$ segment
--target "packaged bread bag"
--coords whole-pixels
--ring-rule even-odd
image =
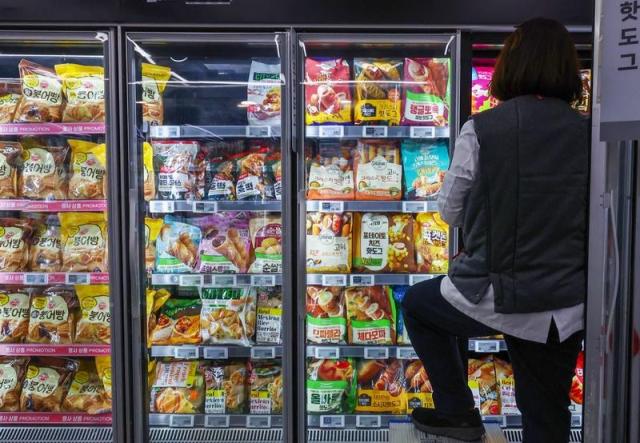
[[[29,357],[0,356],[0,412],[18,412],[20,409],[20,397],[25,374],[27,370],[27,366],[29,361]]]
[[[76,327],[75,343],[109,344],[111,336],[111,317],[110,308],[109,285],[76,285],[75,289],[81,311],[81,316],[78,321]]]
[[[433,390],[424,366],[420,360],[410,360],[405,365],[405,389],[407,393],[407,411],[410,415],[415,408],[435,408],[433,397]]]
[[[202,238],[197,246],[197,260],[195,264],[195,272],[206,273],[247,273],[252,259],[249,215],[244,212],[220,212],[200,217],[191,218],[190,222],[202,232]]]
[[[9,85],[4,87],[0,88],[0,124],[6,124],[14,122],[14,117],[17,106],[21,98],[20,88],[15,85]]]
[[[13,199],[18,197],[18,173],[19,169],[22,164],[22,156],[23,150],[22,146],[19,142],[11,141],[0,141],[0,198],[5,199]]]
[[[198,249],[200,245],[202,235],[201,230],[198,226],[178,221],[171,217],[167,216],[164,219],[164,223],[156,240],[156,252],[155,271],[159,273],[187,273],[192,272],[196,265],[198,258]]]
[[[101,66],[90,66],[74,64],[57,64],[55,68],[56,73],[62,81],[62,85],[66,101],[62,117],[62,122],[104,122],[105,118],[105,95],[104,68]]]
[[[389,214],[389,220],[390,224],[389,229],[389,247],[388,262],[389,272],[396,273],[408,273],[415,272],[416,266],[414,242],[415,228],[415,222],[411,214]]]
[[[200,288],[200,294],[202,301],[202,309],[200,319],[202,342],[206,344],[231,344],[249,346],[253,343],[256,321],[256,288],[208,288]]]
[[[22,96],[17,106],[14,118],[14,121],[18,123],[32,123],[55,122],[61,121],[63,100],[62,89],[62,83],[54,71],[50,68],[38,64],[22,58],[18,66],[20,74],[22,87]]]
[[[51,357],[33,357],[29,362],[23,384],[20,400],[20,410],[23,412],[60,412],[62,408],[62,403],[67,394],[75,373],[78,368],[78,363],[71,359]]]
[[[151,144],[147,142],[143,142],[143,192],[144,200],[148,201],[156,197],[156,193],[155,172],[153,154],[153,148]]]
[[[63,401],[62,407],[64,411],[73,412],[85,412],[91,415],[107,413],[111,412],[111,408],[109,403],[105,402],[105,397],[104,386],[97,373],[93,359],[82,359],[78,361],[78,369],[74,376],[66,396]]]
[[[155,268],[156,252],[156,242],[159,235],[164,224],[164,220],[149,217],[145,217],[145,222],[144,226],[145,232],[145,268],[147,272],[153,272]]]
[[[68,185],[69,189],[68,194],[70,199],[105,199],[107,195],[106,166],[106,144],[97,144],[82,140],[69,139],[68,143],[71,148],[71,174]]]
[[[164,115],[163,94],[171,74],[170,68],[153,64],[142,63],[141,69],[142,83],[142,115],[143,121],[151,125],[162,125],[164,121]]]
[[[31,295],[34,291],[28,288],[5,286],[0,289],[0,343],[21,343],[28,334],[30,303],[30,299]]]
[[[444,181],[445,173],[449,166],[448,144],[447,140],[440,139],[435,141],[419,141],[407,140],[403,141],[401,146],[402,152],[402,159],[404,174],[404,198],[407,200],[436,200]]]
[[[493,357],[496,374],[496,379],[499,392],[501,414],[506,415],[519,415],[520,412],[517,406],[515,392],[515,383],[513,371],[511,364],[497,357]]]
[[[307,180],[308,184],[307,197],[310,200],[352,200],[355,198],[354,189],[354,180],[353,161],[351,153],[351,146],[339,143],[320,143],[317,155],[311,159]]]
[[[480,359],[469,359],[468,364],[468,385],[472,392],[476,406],[479,410],[481,415],[500,415],[500,405],[499,396],[496,378],[496,372],[492,356],[488,355]]]
[[[171,297],[171,293],[165,288],[147,288],[145,292],[146,304],[147,326],[147,344],[150,348],[152,344],[152,334],[156,327],[158,319],[157,316],[160,309],[167,301]]]
[[[60,221],[57,214],[51,214],[41,219],[35,220],[33,234],[31,238],[31,245],[29,255],[29,269],[33,272],[59,272],[62,267],[62,249]]]
[[[368,413],[401,414],[406,414],[407,408],[404,375],[403,361],[398,359],[376,360],[360,359],[357,364],[357,392],[355,409],[356,413],[364,412]]]
[[[202,306],[202,301],[198,298],[169,298],[162,306],[159,310],[155,327],[151,334],[151,343],[155,345],[182,344],[196,344],[201,342],[200,329],[200,317]]]
[[[197,199],[198,193],[196,177],[197,173],[197,167],[196,158],[200,149],[199,143],[194,140],[154,140],[152,144],[154,163],[153,167],[157,178],[157,198],[164,200],[192,200]]]
[[[154,413],[185,414],[202,413],[205,395],[204,369],[199,361],[175,361],[167,362],[159,361],[156,366],[155,379],[150,391],[150,412]]]
[[[246,363],[238,361],[215,362],[210,366],[205,367],[204,372],[206,390],[204,410],[205,414],[241,414],[245,412],[245,408],[247,404],[247,392],[248,372]]]
[[[389,270],[390,243],[389,238],[390,224],[388,215],[383,213],[360,213],[358,212],[354,214],[354,248],[353,263],[354,271],[367,273],[388,272]]]
[[[346,311],[343,288],[339,287],[311,286],[307,286],[306,293],[306,332],[307,342],[311,343],[326,344],[346,344],[346,335],[347,323],[345,315]]]
[[[250,273],[282,273],[282,220],[280,215],[264,213],[255,213],[250,220],[249,225],[252,246],[255,254],[255,258],[249,269]]]
[[[31,299],[30,310],[30,317],[26,342],[31,343],[62,344],[72,343],[75,336],[75,327],[78,316],[78,301],[73,288],[61,286],[46,287],[42,292],[34,294]]]
[[[306,216],[306,241],[307,273],[350,273],[352,264],[352,216],[350,212],[336,213],[309,212]]]
[[[59,215],[61,225],[62,251],[63,258],[62,271],[71,272],[108,272],[107,253],[107,223],[104,213],[85,212],[85,213],[66,212]]]
[[[416,252],[417,272],[432,273],[448,273],[449,254],[448,247],[448,235],[449,231],[448,226],[440,217],[438,213],[419,213],[416,217],[415,230],[415,246]]]
[[[400,200],[402,196],[402,178],[403,174],[400,155],[400,150],[396,142],[381,140],[360,140],[355,150],[355,183],[356,187],[355,200]]]
[[[396,343],[396,310],[390,287],[384,286],[369,286],[365,287],[350,287],[345,289],[345,299],[346,303],[348,343],[362,345],[391,345]]]
[[[401,118],[401,77],[403,64],[401,60],[387,59],[356,58],[354,60],[355,78],[354,123],[359,124],[371,125],[369,124],[399,125]]]
[[[341,58],[336,59],[326,58],[317,59],[307,58],[305,62],[305,94],[306,124],[323,123],[348,123],[352,121],[352,112],[351,93],[349,84],[350,76],[350,70],[348,62]]]
[[[0,218],[0,268],[4,272],[19,272],[28,270],[29,246],[33,230],[31,221],[27,219],[7,218]]]
[[[404,65],[404,84],[403,101],[404,105],[402,121],[402,125],[416,125],[441,127],[448,126],[450,105],[450,83],[449,79],[450,63],[449,58],[406,58]]]
[[[111,408],[112,398],[112,387],[111,364],[111,356],[101,356],[99,357],[95,357],[95,362],[97,374],[103,385],[104,391],[104,395],[105,407]]]
[[[68,184],[66,167],[65,163],[68,153],[68,147],[55,138],[47,142],[37,139],[24,137],[22,141],[22,164],[21,171],[18,177],[18,188],[19,196],[30,199],[49,200],[63,200],[67,198]]]
[[[308,413],[331,414],[352,413],[355,406],[355,399],[356,379],[355,362],[350,358],[343,359],[311,359],[307,361],[306,393],[307,403],[307,409]]]

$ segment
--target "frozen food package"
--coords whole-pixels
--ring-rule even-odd
[[[401,116],[401,78],[403,64],[401,60],[387,59],[354,58],[355,78],[355,89],[354,122],[358,124],[370,125],[380,124],[389,126],[400,124]]]
[[[307,342],[311,343],[326,344],[346,344],[346,335],[347,323],[345,313],[346,309],[344,299],[343,289],[339,287],[307,286],[306,293],[306,332]]]
[[[449,166],[448,141],[445,139],[439,139],[434,141],[420,141],[404,140],[401,145],[402,155],[402,161],[404,173],[404,200],[436,200],[442,186],[445,174]]]
[[[200,325],[200,318],[202,306],[202,301],[198,298],[169,298],[159,310],[155,327],[151,334],[151,343],[155,345],[184,344],[196,344],[201,342]]]
[[[247,152],[238,154],[235,156],[237,176],[236,179],[236,194],[237,200],[243,200],[258,201],[266,199],[265,176],[267,155],[270,149],[268,146],[254,146]]]
[[[438,213],[419,213],[416,217],[415,246],[416,252],[417,272],[444,274],[448,272],[449,253],[448,250],[448,227],[445,222],[441,219]]]
[[[274,344],[278,345],[282,343],[282,302],[282,286],[268,287],[256,288],[257,298],[256,329],[256,343],[261,344]]]
[[[281,216],[263,212],[261,213],[255,213],[250,220],[249,227],[251,238],[251,242],[255,255],[255,259],[249,269],[250,273],[282,273],[282,223]]]
[[[29,361],[29,357],[0,356],[0,412],[18,412],[20,409],[20,398],[22,386]]]
[[[111,412],[110,404],[105,403],[105,395],[103,383],[98,376],[93,360],[83,359],[78,361],[78,369],[75,373],[67,394],[63,401],[62,410],[70,412],[85,412],[91,415],[107,413]]]
[[[175,361],[167,362],[159,361],[156,366],[155,379],[150,391],[150,412],[154,413],[185,414],[201,413],[204,405],[205,395],[204,369],[199,361]]]
[[[396,343],[396,310],[390,287],[385,286],[369,286],[365,287],[349,287],[344,290],[347,316],[347,335],[349,344],[368,345],[392,345]]]
[[[448,126],[450,106],[450,83],[449,79],[450,61],[446,58],[406,58],[404,65],[404,77],[405,85],[403,95],[403,101],[404,105],[402,121],[402,125],[417,125],[441,127]]]
[[[496,107],[499,101],[490,95],[490,85],[494,70],[493,66],[473,66],[472,71],[471,113],[474,114]]]
[[[69,139],[68,143],[71,148],[71,174],[68,186],[68,195],[70,199],[105,199],[107,195],[106,164],[106,144],[97,144],[82,140]]]
[[[165,288],[156,289],[154,288],[147,288],[145,292],[146,304],[147,326],[147,345],[151,347],[153,334],[156,327],[158,319],[157,316],[160,309],[167,301],[171,297],[171,293]]]
[[[389,237],[390,223],[388,215],[383,213],[362,213],[358,212],[354,214],[354,240],[353,267],[355,272],[373,273],[389,271],[389,257],[390,246]]]
[[[13,90],[7,90],[3,88],[0,92],[0,124],[6,124],[14,122],[14,117],[17,106],[20,101],[21,97],[20,93]]]
[[[32,294],[30,305],[30,317],[26,342],[31,343],[60,344],[67,344],[72,343],[75,336],[75,326],[78,315],[78,303],[76,295],[71,287],[60,286],[47,287],[41,292]]]
[[[28,270],[29,246],[33,232],[32,221],[27,219],[9,218],[0,218],[0,268],[4,272],[19,272]]]
[[[144,200],[148,201],[154,199],[156,196],[156,190],[155,175],[153,147],[150,143],[144,141],[143,146],[143,190]]]
[[[0,143],[0,199],[14,199],[18,197],[18,171],[22,164],[22,160],[23,150],[22,146],[19,142],[2,140]]]
[[[397,320],[396,324],[397,344],[400,345],[411,345],[410,338],[404,322],[403,313],[402,309],[400,308],[409,286],[393,286],[391,289],[396,304]]]
[[[141,69],[142,79],[142,115],[143,121],[151,125],[162,125],[164,121],[164,116],[163,95],[168,81],[171,76],[171,72],[170,68],[153,64],[142,63]]]
[[[145,217],[144,227],[145,231],[145,266],[146,272],[153,272],[155,268],[155,262],[157,253],[156,250],[156,243],[159,235],[164,224],[164,220],[149,217]]]
[[[61,227],[62,253],[63,258],[62,271],[73,272],[108,272],[107,253],[107,223],[104,213],[87,212],[83,213],[66,212],[59,215]]]
[[[307,58],[305,62],[305,84],[306,124],[323,123],[349,123],[353,120],[351,114],[352,108],[350,85],[350,68],[346,60],[342,59],[321,58],[317,59]]]
[[[247,119],[249,125],[264,126],[280,126],[281,100],[281,68],[279,63],[274,63],[270,64],[252,60],[249,75],[247,87],[247,101],[249,104],[247,108]]]
[[[76,285],[75,290],[81,310],[81,316],[78,321],[76,327],[75,343],[109,344],[111,337],[111,320],[109,290],[109,285]]]
[[[306,384],[307,411],[311,413],[326,414],[336,414],[353,413],[355,405],[356,373],[353,358],[343,359],[311,359],[307,360]]]
[[[364,139],[359,141],[355,151],[354,167],[355,171],[355,182],[356,186],[355,195],[355,200],[400,200],[402,196],[402,175],[401,152],[396,142],[381,140],[368,140]]]
[[[584,396],[584,353],[582,350],[578,355],[576,363],[575,373],[572,379],[572,384],[570,390],[570,402],[569,410],[575,414],[581,414],[583,410]]]
[[[154,170],[157,177],[157,198],[164,200],[193,200],[197,198],[198,194],[196,178],[196,158],[200,149],[198,141],[190,140],[154,140],[152,144],[154,159]]]
[[[104,391],[104,397],[106,406],[111,407],[112,391],[111,363],[111,356],[100,356],[95,358],[95,362],[97,374],[103,385]]]
[[[266,155],[264,171],[265,191],[265,200],[282,200],[282,171],[281,152],[279,148],[277,149],[273,148],[271,152]]]
[[[206,158],[205,171],[203,198],[207,200],[228,201],[236,200],[236,190],[235,186],[236,178],[236,163],[228,153],[218,153]]]
[[[195,266],[196,272],[205,273],[244,273],[248,271],[251,260],[251,244],[249,228],[249,217],[247,213],[241,212],[219,212],[205,216],[193,218],[189,221],[202,232],[202,239],[197,246],[198,257]]]
[[[511,364],[495,356],[493,357],[496,374],[496,378],[499,394],[501,414],[504,415],[521,415],[516,403],[515,388],[513,369]]]
[[[591,96],[592,92],[591,83],[591,69],[580,69],[580,76],[582,84],[582,88],[580,97],[577,102],[573,104],[574,108],[583,114],[587,115],[590,113],[591,105]]]
[[[26,122],[30,123],[57,122],[61,121],[63,100],[62,91],[62,83],[55,73],[53,69],[38,64],[22,58],[18,66],[20,74],[22,87],[22,95],[15,112],[14,121],[20,123]]]
[[[282,369],[280,365],[274,362],[258,362],[252,361],[249,381],[250,389],[249,414],[281,414],[283,407],[283,392]]]
[[[318,154],[311,159],[308,176],[307,199],[312,200],[352,200],[355,198],[354,189],[354,180],[353,161],[351,153],[351,147],[345,144],[337,143],[330,143],[320,142],[319,147]]]
[[[47,216],[43,219],[34,222],[34,228],[30,243],[31,243],[29,255],[29,269],[33,272],[59,272],[62,267],[62,248],[60,227],[60,223],[58,215],[54,213]]]
[[[248,288],[200,288],[200,294],[202,301],[202,309],[200,317],[200,330],[203,344],[231,344],[249,346],[253,343],[256,323],[256,288],[252,287]]]
[[[496,372],[492,356],[489,355],[481,359],[469,359],[468,368],[468,381],[469,387],[474,395],[474,399],[481,415],[500,415],[500,406],[498,390],[496,378]]]
[[[176,221],[169,217],[165,217],[164,223],[156,240],[156,253],[155,270],[159,273],[187,273],[192,272],[195,267],[198,256],[198,248],[200,245],[202,233],[199,227],[189,224]]]
[[[51,357],[35,357],[30,360],[22,387],[20,402],[20,410],[23,412],[57,412],[61,411],[62,403],[69,389],[74,375],[78,368],[78,363],[71,359]]]
[[[398,359],[378,360],[370,360],[362,359],[357,361],[357,393],[355,409],[356,413],[364,412],[392,414],[406,414],[407,408],[407,400],[405,388],[403,361]]]
[[[0,287],[0,343],[21,343],[28,334],[30,297],[33,290],[27,288],[8,286]],[[2,386],[0,383],[0,391]]]
[[[405,389],[407,393],[407,413],[411,414],[414,409],[419,408],[435,408],[433,397],[433,390],[424,366],[420,360],[413,360],[406,363],[404,371]]]
[[[62,82],[62,87],[66,101],[62,116],[62,122],[105,122],[105,93],[104,70],[103,66],[92,66],[73,64],[59,64],[55,66],[55,70]]]
[[[352,252],[352,214],[348,212],[338,213],[309,212],[306,216],[306,250],[307,264],[306,269],[308,273],[347,273],[351,272]]]
[[[31,138],[23,138],[22,168],[18,178],[18,191],[20,197],[45,200],[63,200],[67,198],[68,183],[65,163],[68,153],[68,147],[64,145],[48,145],[37,139]],[[54,138],[53,143],[57,143]]]
[[[237,361],[214,362],[211,366],[207,366],[204,370],[205,384],[206,388],[205,395],[204,414],[241,414],[245,412],[245,408],[247,404],[247,391],[248,373],[246,363]]]
[[[389,256],[388,260],[389,266],[389,272],[396,273],[408,273],[415,272],[416,267],[414,242],[415,224],[412,214],[390,214],[389,217],[390,224],[389,229]]]

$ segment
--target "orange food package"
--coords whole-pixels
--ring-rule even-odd
[[[360,140],[355,151],[355,181],[356,187],[355,196],[356,200],[400,200],[402,195],[402,176],[401,153],[399,146],[395,142],[380,140]]]
[[[30,220],[13,218],[0,218],[0,269],[4,272],[15,272],[26,271],[28,267],[29,249],[29,244],[33,230],[32,225]]]
[[[416,215],[415,230],[415,240],[417,271],[427,273],[448,273],[449,254],[448,247],[448,226],[440,217],[438,213],[420,213]]]
[[[61,411],[62,401],[66,396],[72,381],[74,375],[78,367],[78,363],[73,360],[64,358],[44,357],[38,357],[32,359],[29,363],[27,370],[26,376],[23,383],[20,401],[20,410],[24,412],[57,412]]]
[[[427,408],[434,408],[433,393],[433,389],[421,360],[414,360],[405,365],[405,388],[407,392],[407,411],[409,414],[415,409],[420,407]]]
[[[490,354],[482,359],[469,359],[468,364],[468,385],[472,392],[476,406],[480,411],[481,415],[500,415],[500,406],[495,366],[493,358]]]

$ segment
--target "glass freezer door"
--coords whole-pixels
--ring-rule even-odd
[[[147,413],[148,430],[140,420],[137,439],[156,442],[183,441],[189,436],[200,441],[281,441],[285,398],[283,358],[283,334],[287,304],[287,204],[289,193],[286,173],[288,165],[285,74],[287,34],[140,34],[127,36],[130,142],[133,228],[132,251],[134,259],[132,301],[141,311],[141,323],[133,335],[134,351],[139,353],[137,410]]]

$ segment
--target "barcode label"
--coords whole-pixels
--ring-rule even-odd
[[[381,417],[374,415],[357,415],[356,418],[356,427],[365,428],[377,428],[381,427]]]
[[[271,136],[270,126],[247,126],[246,129],[246,137],[250,137],[267,138]]]
[[[340,352],[338,347],[315,347],[314,352],[314,357],[318,359],[338,359],[340,356]]]
[[[271,416],[267,415],[263,416],[257,415],[251,415],[246,417],[246,428],[271,428]]]
[[[320,428],[345,428],[345,415],[321,415],[320,418]]]
[[[204,426],[212,428],[228,428],[230,425],[230,416],[226,415],[205,415],[205,421]]]
[[[276,351],[274,347],[252,347],[250,354],[252,359],[273,359],[276,355]]]
[[[195,419],[195,415],[172,414],[169,418],[169,427],[185,428],[190,427],[194,427]]]
[[[373,286],[375,282],[374,281],[374,276],[372,275],[351,275],[350,278],[350,285],[353,286]]]
[[[223,347],[205,347],[203,353],[205,359],[218,360],[224,360],[228,359],[228,349]]]
[[[389,349],[385,347],[364,347],[364,359],[389,359]]]
[[[388,128],[384,126],[363,126],[362,137],[367,137],[386,138],[388,135]]]
[[[494,353],[500,351],[500,342],[497,340],[476,340],[474,344],[474,351],[480,353]]]
[[[425,127],[415,126],[410,128],[410,137],[413,138],[434,138],[435,136],[435,127]]]
[[[197,359],[199,356],[199,349],[195,346],[190,346],[182,345],[174,348],[174,357],[177,359]]]
[[[319,137],[324,138],[342,138],[344,135],[344,127],[340,126],[321,126],[319,129]]]

